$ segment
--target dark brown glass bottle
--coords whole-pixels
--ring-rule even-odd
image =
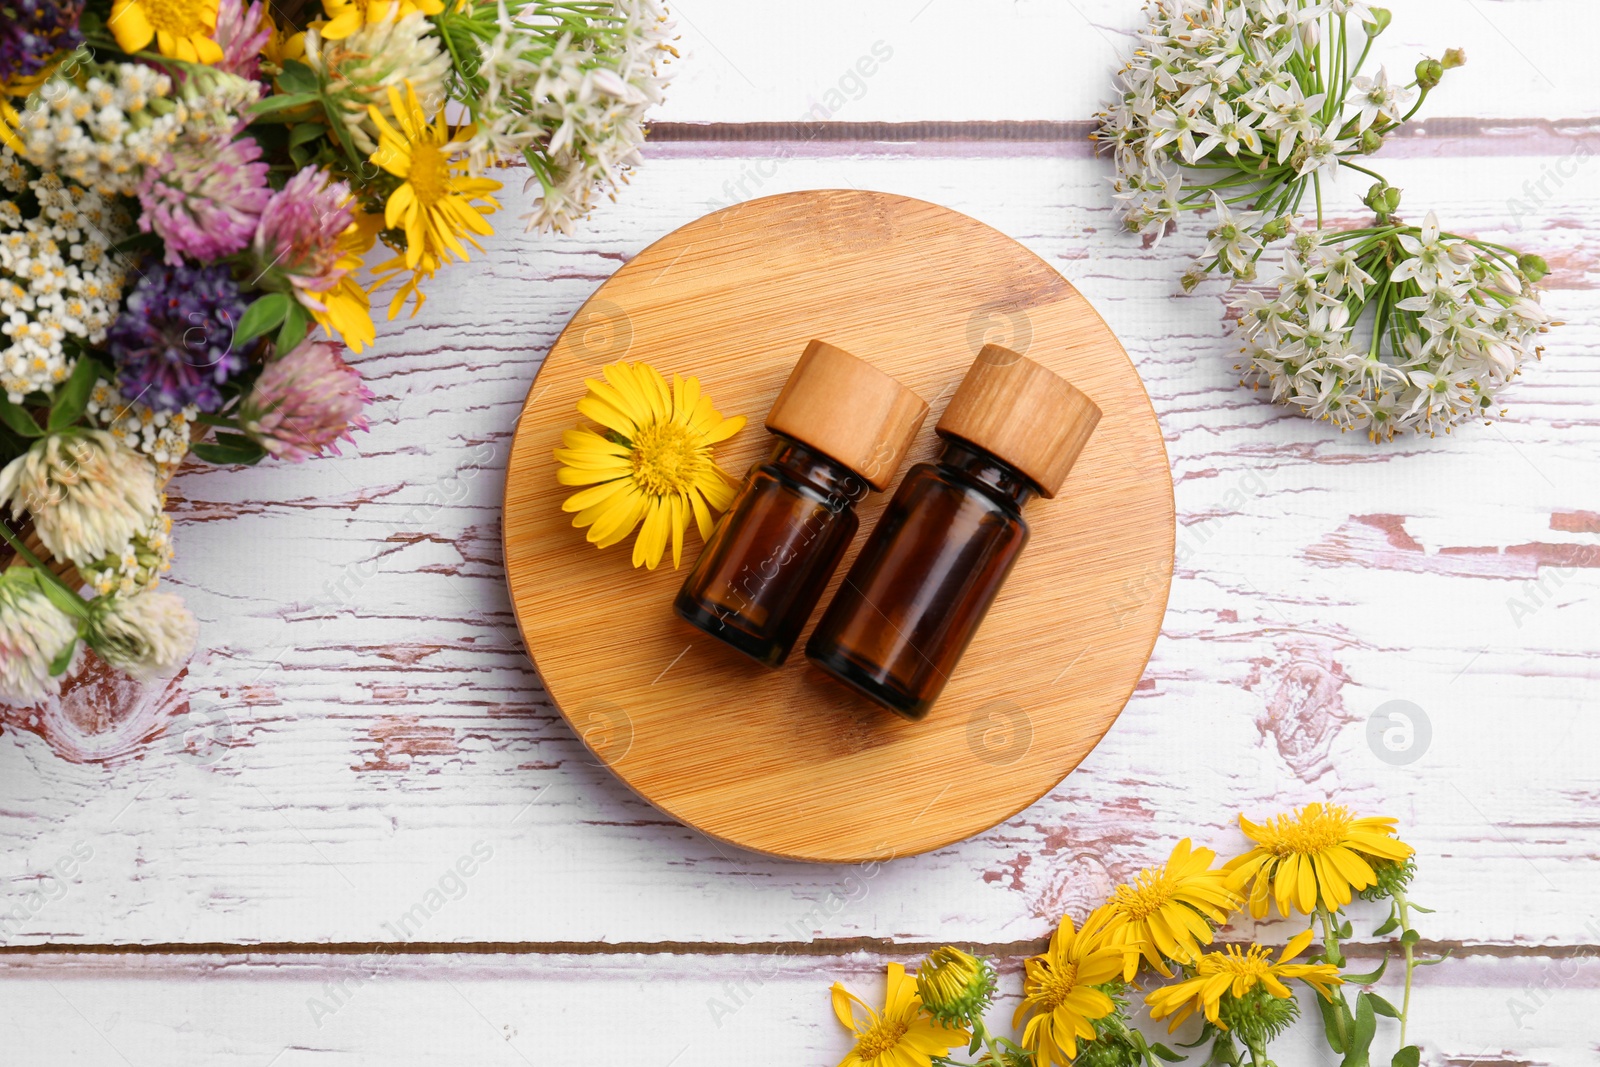
[[[766,665],[776,668],[785,660],[859,527],[854,505],[872,489],[887,489],[926,413],[927,405],[895,380],[839,348],[813,341],[797,364],[765,423],[778,439],[769,455],[752,469],[694,565],[673,604],[678,616]]]
[[[1021,510],[1035,494],[1053,498],[1100,417],[1098,408],[1082,393],[1041,365],[993,345],[987,345],[964,379],[936,429],[947,444],[938,462],[915,465],[905,477],[807,644],[806,655],[827,672],[883,706],[915,720],[924,717],[936,701],[1027,542],[1030,532]]]

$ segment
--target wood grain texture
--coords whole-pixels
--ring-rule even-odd
[[[835,189],[765,198],[706,216],[653,242],[599,288],[558,338],[531,389],[509,457],[504,547],[513,606],[548,693],[602,762],[668,814],[717,838],[759,852],[823,862],[879,862],[944,846],[989,828],[1036,800],[1075,768],[1115,719],[1141,676],[1165,606],[1174,537],[1168,466],[1157,422],[1135,371],[1104,321],[1055,269],[996,230],[935,204],[892,195]],[[553,453],[602,362],[645,358],[665,374],[695,374],[724,415],[740,411],[760,420],[813,336],[858,354],[932,404],[935,422],[998,322],[1037,363],[1077,384],[1104,412],[1062,498],[1028,508],[1032,539],[933,712],[923,722],[909,723],[846,691],[795,656],[783,670],[765,670],[676,618],[670,609],[683,572],[632,570],[625,547],[598,553],[559,506],[572,489],[558,484]],[[725,469],[741,472],[770,449],[770,437],[744,432],[718,452]],[[912,448],[911,463],[933,458],[941,447],[929,424]],[[1145,577],[1150,592],[1132,611],[1118,606],[1119,590]],[[887,498],[878,494],[859,505],[863,529],[871,529]],[[858,537],[828,588],[833,595],[860,546]]]
[[[1063,908],[1079,909],[1189,835],[1226,852],[1246,846],[1234,818],[1323,797],[1398,816],[1424,859],[1416,898],[1435,909],[1424,931],[1449,944],[1519,949],[1590,945],[1600,906],[1600,829],[1590,813],[1600,792],[1594,634],[1600,630],[1594,455],[1600,450],[1600,269],[1592,247],[1600,212],[1592,184],[1570,178],[1532,211],[1513,218],[1506,202],[1570,155],[1495,140],[1473,154],[1403,157],[1387,168],[1411,200],[1458,228],[1514,242],[1551,260],[1552,350],[1508,391],[1505,422],[1382,449],[1312,424],[1238,387],[1216,291],[1183,296],[1176,275],[1204,238],[1185,228],[1151,249],[1116,231],[1101,163],[1080,155],[1015,156],[1012,144],[968,144],[952,157],[894,157],[875,144],[775,157],[781,145],[746,143],[743,156],[654,155],[623,198],[574,237],[525,238],[509,219],[530,205],[514,192],[487,255],[456,271],[416,319],[391,323],[358,365],[377,394],[373,431],[342,459],[235,470],[185,469],[173,483],[178,559],[171,581],[200,616],[208,648],[171,684],[146,690],[99,680],[61,704],[7,716],[0,742],[0,917],[4,944],[379,941],[476,839],[497,847],[469,897],[430,916],[422,937],[440,941],[709,943],[749,948],[826,938],[1008,942],[1039,938]],[[1136,363],[1161,420],[1177,486],[1178,564],[1162,635],[1143,681],[1116,725],[1067,782],[997,828],[963,844],[880,866],[869,896],[844,900],[859,869],[768,860],[711,840],[662,815],[601,769],[552,707],[518,641],[499,558],[501,482],[511,431],[541,356],[593,289],[656,235],[701,215],[726,184],[763,169],[763,192],[857,184],[948,204],[1016,237],[1064,274],[1106,317]],[[1433,720],[1432,740],[1412,764],[1388,764],[1368,745],[1367,717],[1395,697],[1417,702]],[[80,840],[97,850],[60,888],[49,874]],[[1502,1047],[1551,1061],[1501,1014]],[[1359,184],[1329,197],[1353,218]]]

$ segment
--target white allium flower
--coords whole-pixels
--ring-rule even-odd
[[[130,596],[113,595],[93,601],[89,635],[90,644],[106,662],[137,677],[145,677],[170,672],[181,666],[194,649],[198,632],[198,623],[178,596],[158,592],[145,592]]]
[[[59,691],[60,680],[73,672],[73,664],[61,676],[51,676],[50,669],[66,649],[76,644],[78,637],[78,623],[51,600],[40,588],[38,576],[28,567],[14,567],[0,574],[0,700],[19,705],[30,704]]]
[[[55,558],[87,567],[111,553],[122,553],[136,535],[146,530],[162,508],[155,467],[148,459],[118,443],[112,435],[102,430],[78,430],[44,436],[0,471],[0,499],[8,502],[14,514],[29,513],[41,542]]]
[[[527,189],[540,191],[538,203],[528,218],[529,228],[566,232],[591,211],[599,196],[612,194],[638,160],[647,109],[662,100],[668,79],[662,68],[671,50],[672,27],[657,0],[618,0],[609,16],[595,18],[589,35],[579,38],[562,26],[513,20],[502,11],[497,35],[481,48],[479,72],[485,85],[475,104],[476,133],[468,145],[468,157],[476,171],[521,157],[535,170]]]
[[[1548,329],[1550,318],[1528,293],[1537,291],[1508,250],[1445,234],[1431,213],[1421,228],[1389,225],[1338,233],[1296,230],[1287,241],[1276,280],[1277,296],[1245,289],[1234,300],[1245,359],[1239,366],[1245,384],[1268,385],[1273,401],[1299,406],[1308,417],[1329,420],[1344,430],[1365,430],[1374,441],[1408,431],[1433,435],[1469,420],[1494,418],[1494,400],[1527,360],[1540,354],[1539,336]],[[1372,315],[1384,314],[1384,332],[1374,338]]]
[[[68,340],[98,345],[118,313],[126,272],[110,249],[111,243],[128,235],[127,221],[118,208],[97,193],[64,183],[58,175],[47,172],[34,179],[10,151],[0,148],[0,175],[20,175],[16,193],[31,192],[36,202],[36,214],[26,218],[15,200],[0,200],[0,385],[14,404],[33,391],[50,392],[71,373],[74,361],[68,358]]]
[[[446,98],[444,81],[451,69],[451,58],[443,52],[431,22],[419,10],[400,16],[397,3],[383,20],[367,23],[341,40],[325,40],[315,27],[306,32],[306,63],[326,81],[325,91],[334,102],[344,128],[363,155],[376,150],[378,132],[368,113],[368,106],[376,106],[389,122],[396,120],[387,96],[391,87],[404,92],[408,80],[429,119],[443,106]]]

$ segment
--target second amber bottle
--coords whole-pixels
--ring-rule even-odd
[[[753,467],[689,574],[673,606],[683,619],[766,665],[775,667],[784,662],[857,530],[856,503],[870,490],[882,491],[890,485],[927,413],[928,405],[899,382],[840,348],[815,340],[804,351],[765,421],[776,440],[768,457]]]

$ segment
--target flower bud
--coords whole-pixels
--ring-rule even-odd
[[[1519,255],[1517,262],[1519,270],[1527,277],[1530,282],[1536,283],[1540,281],[1550,273],[1549,266],[1543,258],[1534,254],[1528,253]]]
[[[981,1016],[995,993],[995,974],[988,962],[954,947],[946,946],[935,950],[918,968],[916,974],[917,992],[927,1013],[935,1019],[947,1025],[964,1025]]]
[[[1424,91],[1430,90],[1438,85],[1442,78],[1444,67],[1441,61],[1433,59],[1424,59],[1416,64],[1415,73],[1418,85]]]
[[[1265,224],[1261,231],[1261,240],[1266,243],[1282,239],[1288,232],[1290,220],[1290,216],[1283,215]]]
[[[1359,142],[1359,149],[1362,154],[1374,154],[1384,145],[1384,138],[1374,129],[1370,127],[1362,133]]]
[[[1191,293],[1205,280],[1206,272],[1197,265],[1184,273],[1181,277],[1180,283],[1185,293]]]
[[[1467,58],[1464,49],[1458,48],[1453,48],[1446,51],[1443,56],[1441,62],[1443,69],[1448,70],[1465,65]]]
[[[1368,37],[1374,37],[1385,31],[1392,21],[1392,14],[1388,9],[1374,7],[1369,9],[1374,21],[1365,25],[1365,29]]]

